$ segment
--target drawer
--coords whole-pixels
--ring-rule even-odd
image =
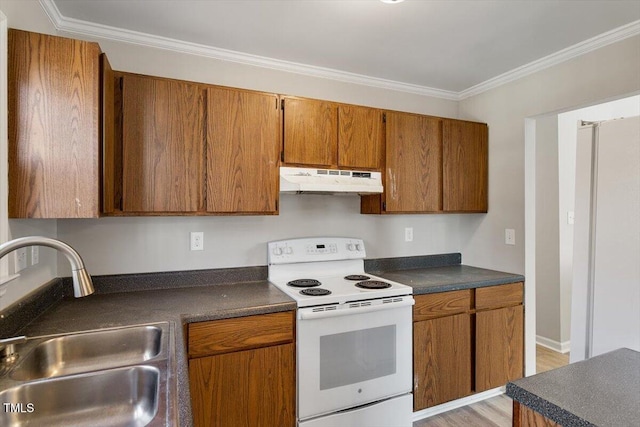
[[[422,295],[418,295],[414,296],[415,302],[413,313],[413,322],[467,312],[471,309],[471,294],[472,290],[460,290],[458,291],[453,291]]]
[[[294,338],[294,322],[295,316],[293,311],[284,312],[204,322],[192,323],[188,325],[188,350],[189,358],[194,358],[238,351],[292,342]]]
[[[523,282],[479,288],[476,289],[475,305],[476,310],[480,310],[518,305],[523,303],[524,290],[524,286]]]

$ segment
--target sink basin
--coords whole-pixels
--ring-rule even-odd
[[[0,392],[0,401],[16,405],[8,408],[6,403],[0,412],[0,425],[9,427],[44,426],[119,426],[136,427],[148,425],[158,412],[159,398],[160,370],[152,366],[143,365],[25,383]]]
[[[140,364],[156,357],[161,352],[162,330],[159,326],[139,326],[74,334],[46,339],[38,344],[20,360],[10,376],[15,380],[24,381],[35,379],[55,377],[111,368],[127,365]]]

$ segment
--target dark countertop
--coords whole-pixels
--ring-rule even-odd
[[[21,332],[28,336],[37,336],[164,321],[175,322],[176,371],[179,425],[184,426],[191,425],[191,409],[188,382],[188,365],[185,340],[182,325],[187,323],[292,310],[296,309],[296,302],[266,281],[262,281],[169,289],[162,289],[104,294],[96,294],[83,298],[66,298],[41,315]]]
[[[465,265],[452,265],[448,266],[380,271],[370,271],[371,273],[386,279],[412,286],[414,295],[433,293],[490,286],[524,281],[524,276],[516,274],[484,269]]]
[[[587,360],[512,382],[507,384],[506,395],[563,426],[637,426],[640,421],[640,352],[628,349],[620,349]]]
[[[84,299],[70,297],[71,283],[69,278],[53,280],[51,286],[45,286],[37,295],[19,303],[0,318],[0,336],[14,336],[19,334],[37,336],[168,321],[174,324],[179,425],[188,426],[192,422],[188,381],[188,364],[185,339],[182,326],[187,323],[292,310],[296,308],[296,302],[267,281],[267,266],[225,269],[101,276],[93,276],[96,293]],[[461,254],[448,254],[365,260],[366,271],[382,277],[412,286],[415,294],[430,293],[524,281],[524,276],[461,265]]]

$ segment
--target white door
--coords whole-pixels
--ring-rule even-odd
[[[575,361],[594,356],[622,347],[627,347],[640,351],[640,116],[626,119],[612,120],[581,128],[578,135],[578,146],[576,170],[576,215],[574,239],[574,266],[571,361]]]

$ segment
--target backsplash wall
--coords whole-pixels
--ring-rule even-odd
[[[280,216],[145,217],[127,217],[78,220],[58,220],[58,238],[72,245],[82,256],[90,273],[96,275],[187,270],[263,265],[267,263],[266,242],[281,239],[312,236],[339,236],[364,238],[368,258],[420,255],[460,251],[460,223],[465,215],[397,215],[381,216],[360,214],[360,197],[353,195],[280,195]],[[193,231],[204,231],[204,251],[189,251],[189,233]],[[64,259],[59,259],[58,276],[69,275],[69,268]],[[404,227],[413,227],[414,242],[404,242]]]

